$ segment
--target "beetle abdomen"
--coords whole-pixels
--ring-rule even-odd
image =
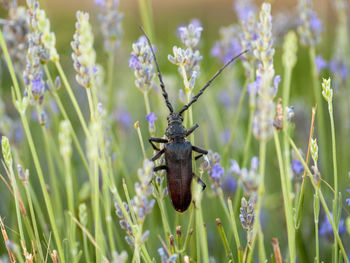
[[[167,181],[169,194],[173,205],[176,211],[180,212],[184,212],[189,206],[191,202],[192,197],[191,192],[191,184],[193,175],[192,168],[192,146],[190,142],[183,141],[185,142],[171,143],[165,145],[165,157],[167,169]]]

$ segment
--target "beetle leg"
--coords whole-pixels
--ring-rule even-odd
[[[198,153],[202,154],[206,154],[209,152],[206,150],[196,146],[192,146],[192,150]]]
[[[168,140],[161,138],[152,137],[148,139],[150,140],[149,141],[152,146],[154,150],[160,151],[160,150],[153,142],[161,143],[165,143],[169,141]]]
[[[199,127],[199,126],[200,125],[196,124],[190,128],[186,133],[186,137],[190,135],[195,129]]]
[[[202,189],[202,191],[204,191],[206,187],[206,185],[202,179],[200,177],[193,173],[193,177],[196,178],[197,181],[200,185],[201,183]]]
[[[197,156],[196,155],[195,160],[197,160],[203,156],[203,154],[201,154]]]
[[[162,150],[158,151],[151,159],[151,161],[154,161],[160,158],[161,156],[165,151],[163,148]]]
[[[166,165],[163,165],[155,167],[154,166],[153,171],[156,172],[162,170],[167,170],[167,166]]]

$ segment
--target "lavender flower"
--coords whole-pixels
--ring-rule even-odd
[[[187,97],[187,101],[191,100],[192,93],[193,87],[194,89],[195,82],[200,70],[199,62],[203,59],[198,49],[201,33],[203,29],[200,24],[199,20],[192,20],[188,26],[181,25],[178,29],[178,35],[181,41],[184,46],[184,48],[173,47],[173,56],[168,54],[168,60],[172,63],[178,66],[178,69],[184,81],[185,88],[185,92]]]
[[[324,237],[330,239],[328,240],[333,240],[333,235],[334,235],[332,226],[326,214],[325,213],[319,229],[319,234]],[[344,224],[344,220],[342,219],[340,219],[338,227],[338,231],[339,235],[344,234],[342,233],[346,232],[346,228]],[[331,215],[332,220],[334,220],[333,213],[330,213]]]
[[[117,122],[121,124],[122,127],[126,128],[126,129],[131,127],[132,122],[132,118],[130,114],[127,110],[117,110],[114,112],[114,116]]]
[[[311,0],[298,0],[299,4],[300,23],[298,28],[298,32],[300,36],[301,43],[306,46],[313,46],[319,42],[320,40],[320,35],[323,29],[322,28],[322,22],[317,16],[316,12],[312,10],[312,5]]]
[[[16,1],[11,1],[8,7],[8,18],[1,21],[3,25],[2,32],[8,48],[9,54],[13,62],[16,66],[16,70],[19,72],[23,72],[26,63],[25,57],[26,51],[28,47],[28,41],[29,27],[27,21],[27,12],[25,7],[21,6],[17,6]]]
[[[95,51],[93,47],[93,43],[94,39],[91,27],[89,23],[89,14],[79,11],[76,14],[77,19],[76,26],[76,30],[74,36],[74,40],[70,43],[73,50],[72,56],[74,68],[76,72],[76,79],[78,83],[82,86],[86,88],[90,88],[94,82],[96,71],[95,72],[96,66],[96,55]]]
[[[243,197],[241,200],[240,215],[239,215],[241,223],[243,228],[247,233],[247,243],[251,243],[253,236],[253,229],[255,217],[254,205],[254,201],[251,199],[247,202],[245,198]]]
[[[98,17],[100,21],[101,25],[101,29],[104,40],[104,47],[106,52],[112,52],[117,50],[120,45],[123,31],[121,22],[123,18],[123,14],[119,10],[119,0],[95,0],[95,4],[100,7],[100,13]]]
[[[165,252],[163,248],[159,248],[158,251],[158,253],[161,259],[161,263],[175,263],[178,257],[178,255],[177,254],[173,254],[170,256],[168,256]]]
[[[201,173],[205,171],[207,171],[209,175],[210,180],[212,181],[212,185],[211,186],[215,194],[218,194],[218,191],[221,186],[222,181],[222,177],[224,173],[224,169],[220,164],[221,158],[219,154],[210,150],[205,158],[204,156],[205,160],[200,166]]]
[[[40,8],[39,2],[34,0],[27,0],[28,10],[28,23],[33,32],[39,32],[40,42],[48,52],[49,56],[48,59],[56,63],[60,59],[56,49],[55,45],[56,43],[56,39],[54,33],[50,31],[50,22],[46,16],[46,14],[44,10]]]
[[[195,19],[193,19],[189,24],[188,26],[184,25],[178,27],[177,31],[180,39],[184,46],[193,50],[197,48],[199,44],[201,35],[201,33],[203,29],[199,20]]]
[[[153,131],[154,131],[155,128],[154,124],[157,119],[157,117],[156,117],[154,112],[149,113],[147,116],[146,114],[146,119],[149,124],[150,130]]]
[[[238,0],[236,1],[235,1],[233,6],[237,16],[240,21],[244,21],[249,20],[249,18],[250,14],[255,13],[256,13],[257,9],[257,8],[254,3],[254,0]]]
[[[216,57],[223,63],[227,63],[230,59],[238,54],[242,51],[242,49],[239,37],[240,29],[238,26],[234,25],[229,25],[231,26],[221,28],[220,31],[220,40],[215,42],[214,46],[211,51],[211,54]]]
[[[263,2],[260,13],[260,21],[258,25],[259,36],[255,43],[256,44],[254,54],[259,63],[258,69],[256,75],[261,78],[261,84],[258,91],[257,109],[254,118],[253,129],[253,133],[256,138],[261,141],[266,141],[273,135],[274,109],[275,109],[273,99],[276,93],[277,88],[272,86],[272,82],[275,73],[273,65],[273,56],[275,51],[273,47],[271,15],[271,5]]]
[[[258,36],[257,27],[257,9],[253,2],[254,1],[250,1],[241,0],[235,2],[235,8],[237,16],[238,16],[241,28],[241,33],[239,34],[239,38],[241,50],[254,50],[255,46],[255,42]],[[251,51],[243,55],[244,60],[242,61],[244,67],[246,71],[246,76],[250,77],[254,74],[255,66],[255,58]]]
[[[315,58],[315,62],[317,69],[319,75],[321,71],[327,67],[327,61],[323,59],[324,58],[320,55],[319,55]]]
[[[347,65],[346,61],[342,58],[343,59],[338,58],[334,58],[330,61],[329,66],[329,68],[332,73],[340,78],[340,81],[344,82],[348,77],[349,73],[348,65]]]
[[[222,188],[225,194],[230,195],[234,193],[236,189],[237,185],[237,182],[234,176],[230,175],[228,175],[224,177],[222,184]]]
[[[133,51],[132,51],[130,60],[129,61],[129,66],[134,70],[134,74],[136,78],[135,85],[139,88],[141,92],[149,92],[151,88],[155,86],[154,80],[155,74],[154,66],[152,62],[153,58],[150,47],[149,47],[145,37],[141,36],[132,46]]]
[[[256,201],[257,193],[260,183],[260,178],[258,173],[259,161],[258,157],[252,157],[251,162],[250,171],[246,168],[240,168],[237,162],[233,159],[229,160],[231,161],[231,165],[230,170],[231,172],[238,176],[240,185],[243,187],[244,193],[247,196],[251,198],[254,202]]]
[[[292,160],[291,163],[291,168],[294,174],[296,175],[300,175],[304,170],[304,168],[300,160]]]

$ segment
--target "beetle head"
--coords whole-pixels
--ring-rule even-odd
[[[173,112],[167,118],[168,122],[168,126],[166,130],[165,134],[170,140],[178,138],[183,138],[186,136],[186,132],[187,132],[185,128],[182,124],[183,120],[183,117],[177,113]]]

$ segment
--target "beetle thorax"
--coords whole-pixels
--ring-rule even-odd
[[[183,119],[184,118],[180,115],[176,113],[171,113],[167,118],[168,122],[168,126],[166,129],[165,134],[169,140],[184,139],[186,136],[186,128],[182,125]]]

